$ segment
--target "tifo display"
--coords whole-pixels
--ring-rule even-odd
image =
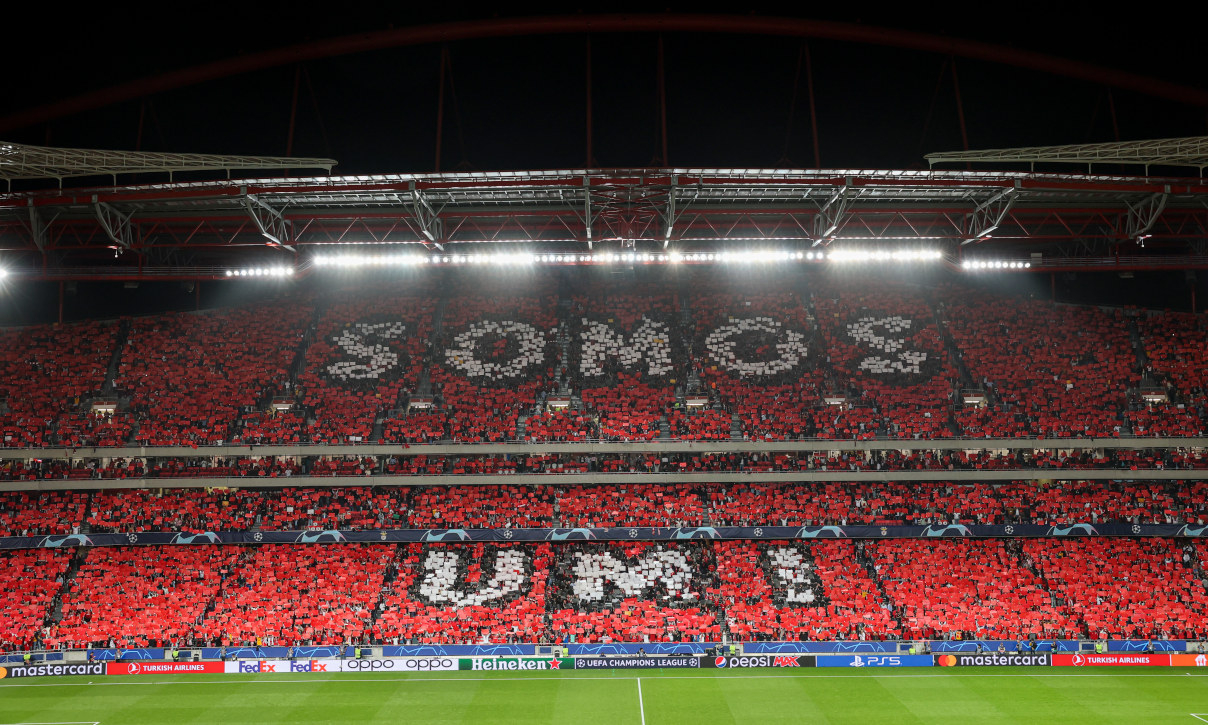
[[[1196,436],[1203,433],[1204,387],[1196,371],[1206,366],[1203,323],[1197,316],[1168,312],[1075,308],[946,288],[930,294],[891,285],[872,292],[828,285],[735,292],[709,278],[677,292],[636,283],[631,289],[586,285],[560,303],[555,283],[537,281],[524,296],[489,280],[458,281],[442,298],[430,284],[417,284],[404,295],[389,289],[338,294],[319,300],[308,294],[254,307],[0,331],[0,394],[9,404],[0,417],[0,443],[11,448],[313,443],[641,440],[832,440],[1044,437]],[[977,405],[965,404],[961,391],[977,391]],[[96,408],[100,400],[117,400],[116,406]],[[416,393],[429,402],[412,406]]]

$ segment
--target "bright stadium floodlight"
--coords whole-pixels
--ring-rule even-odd
[[[1029,269],[1033,266],[1030,261],[993,259],[979,259],[973,260],[967,259],[961,262],[962,271],[973,272],[1012,270],[1022,270]]]

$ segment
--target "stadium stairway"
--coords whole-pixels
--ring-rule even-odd
[[[863,567],[875,585],[880,605],[888,611],[892,612],[893,619],[897,624],[900,631],[906,631],[906,624],[902,619],[900,610],[893,605],[885,589],[881,576],[877,571],[871,558],[865,551],[866,542],[858,539],[855,543],[856,549],[856,562]]]
[[[374,605],[366,628],[367,632],[372,630],[380,618],[383,612],[383,606],[388,596],[394,593],[393,584],[399,575],[399,562],[404,556],[403,544],[396,544],[394,553],[386,565],[383,577],[383,583],[377,600]]]
[[[1022,545],[1019,540],[1009,539],[1004,542],[1005,549],[1015,556],[1021,567],[1034,575],[1050,598],[1051,605],[1055,608],[1059,606],[1058,599],[1043,572],[1028,556],[1024,551]]]
[[[89,550],[88,548],[77,548],[68,567],[63,576],[63,581],[51,601],[42,625],[44,629],[55,625],[62,620],[62,603],[63,597],[70,589],[76,575],[79,571]]]
[[[1145,349],[1141,334],[1136,322],[1136,315],[1132,314],[1126,314],[1126,325],[1131,343],[1137,359],[1138,370],[1144,371],[1149,362]]]
[[[101,390],[102,395],[111,396],[115,395],[115,380],[118,373],[122,354],[128,340],[131,325],[131,321],[127,318],[123,318],[118,323],[118,329],[115,339],[114,347]]]

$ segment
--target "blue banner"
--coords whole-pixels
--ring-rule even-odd
[[[31,654],[31,662],[51,662],[62,661],[64,657],[62,652],[40,652]],[[0,654],[0,664],[24,664],[24,658],[23,654]]]
[[[598,644],[571,644],[563,646],[567,654],[572,656],[637,655],[644,653],[648,655],[704,655],[707,649],[717,645],[713,642],[707,643],[620,643]]]
[[[281,646],[265,646],[263,647],[229,647],[225,648],[209,647],[200,648],[202,659],[219,659],[224,655],[226,659],[280,659],[289,657],[289,648]],[[293,655],[296,659],[319,659],[336,658],[340,656],[340,646],[296,646]],[[354,645],[347,645],[346,656],[352,657],[354,652]]]
[[[1021,650],[1019,640],[964,640],[960,641],[939,641],[931,643],[931,651],[936,654],[945,653],[977,653],[979,644],[982,652],[998,652],[1000,644],[1006,652],[1024,651],[1031,652],[1031,648],[1025,643]],[[1035,652],[1077,652],[1079,643],[1075,640],[1036,640]]]
[[[382,657],[472,657],[495,656],[536,656],[536,644],[481,644],[479,645],[390,645],[382,647]]]
[[[1187,644],[1186,640],[1112,640],[1107,643],[1107,652],[1148,652],[1151,644],[1154,652],[1187,652]]]
[[[898,641],[856,641],[854,642],[752,642],[744,644],[743,651],[747,654],[821,654],[844,653],[896,653],[898,649]]]
[[[165,660],[165,648],[139,648],[137,649],[98,649],[90,650],[96,660],[119,660],[118,654],[120,651],[120,661],[151,660]]]
[[[824,656],[818,656],[816,666],[821,667],[847,667],[854,668],[877,667],[930,667],[935,664],[932,655],[911,655],[881,654],[879,655],[856,655],[848,656],[842,655]]]
[[[119,534],[71,534],[29,537],[0,537],[0,549],[10,549],[155,545],[254,544],[268,543],[313,544],[355,543],[553,542],[569,541],[677,541],[703,539],[738,540],[800,540],[826,538],[877,539],[970,537],[979,538],[1020,537],[1030,538],[1100,536],[1129,537],[1208,537],[1208,526],[1104,524],[1076,524],[1062,527],[1030,524],[998,525],[971,525],[953,524],[940,526],[774,526],[752,527],[642,527],[531,529],[394,529],[355,530],[176,532],[150,532]]]

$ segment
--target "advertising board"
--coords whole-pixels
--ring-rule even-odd
[[[816,657],[812,655],[745,655],[743,656],[718,656],[702,658],[701,666],[707,668],[778,668],[801,667],[816,667]]]
[[[151,675],[221,673],[227,671],[222,662],[141,662],[137,661],[127,662],[108,662],[107,667],[107,675]]]
[[[575,669],[626,669],[697,668],[701,667],[701,657],[691,656],[640,657],[587,657],[576,659]]]
[[[932,655],[904,655],[878,654],[876,655],[841,655],[837,656],[821,655],[817,656],[817,667],[852,667],[856,668],[873,667],[930,667],[935,664]]]
[[[1172,655],[1164,653],[1109,653],[1107,654],[1053,654],[1052,659],[1053,666],[1170,666]]]
[[[971,654],[967,653],[943,654],[934,656],[936,666],[944,667],[965,666],[1050,666],[1052,654],[1046,653],[1018,652],[1010,652],[1000,653]]]
[[[503,657],[475,657],[458,659],[458,666],[454,669],[481,671],[526,671],[549,670],[568,670],[576,668],[576,660],[571,658]]]
[[[67,664],[47,663],[35,665],[16,665],[0,666],[0,679],[11,678],[74,675],[86,675],[97,676],[106,674],[106,663]]]

